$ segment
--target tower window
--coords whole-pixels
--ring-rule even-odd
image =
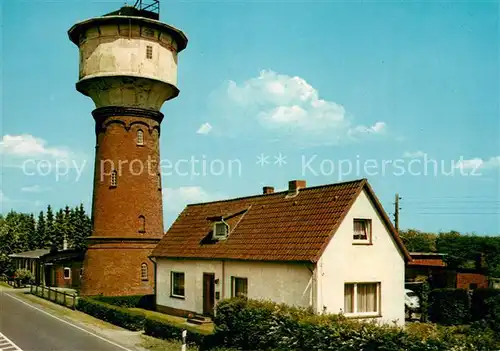
[[[141,268],[141,280],[146,281],[148,280],[148,267],[146,263],[142,263]]]
[[[110,186],[112,187],[116,187],[117,185],[117,171],[115,170],[113,170],[111,174]]]
[[[162,181],[161,178],[161,173],[159,173],[157,174],[158,182],[158,190],[162,190],[161,181]]]
[[[141,215],[139,217],[139,223],[140,221],[139,226],[140,224],[139,228],[139,232],[141,233],[145,233],[146,232],[145,228],[146,222],[145,216]]]
[[[152,46],[148,45],[146,48],[146,58],[148,59],[152,59],[153,57],[153,50]]]
[[[137,133],[137,145],[144,145],[144,135],[142,130],[138,130]]]

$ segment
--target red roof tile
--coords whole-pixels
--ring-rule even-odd
[[[360,193],[365,189],[387,225],[407,260],[411,260],[408,253],[366,179],[354,181],[300,189],[296,196],[288,196],[288,191],[213,202],[189,205],[184,209],[152,253],[153,257],[259,260],[274,261],[304,261],[317,262],[338,227]],[[227,239],[216,242],[210,240],[214,219],[221,215],[230,226],[230,232]]]

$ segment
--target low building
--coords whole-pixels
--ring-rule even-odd
[[[482,266],[478,264],[476,268],[456,268],[447,266],[444,259],[446,255],[441,253],[430,253],[410,252],[412,260],[407,262],[405,270],[405,283],[407,287],[414,283],[418,283],[426,280],[429,282],[431,289],[442,288],[455,288],[473,290],[477,288],[486,288],[490,285],[489,280]]]
[[[84,257],[84,251],[71,249],[56,250],[44,249],[39,249],[31,251],[17,253],[9,255],[13,261],[13,265],[15,269],[27,269],[31,271],[34,277],[34,283],[37,285],[43,285],[53,287],[58,287],[78,289],[80,285],[82,265]]]
[[[280,303],[311,308],[318,313],[342,313],[347,317],[372,319],[386,323],[404,323],[404,285],[405,263],[410,257],[367,180],[360,180],[307,188],[305,181],[290,181],[288,190],[276,193],[272,187],[264,187],[262,195],[205,203],[188,205],[181,213],[153,252],[151,257],[156,263],[156,302],[158,310],[171,314],[186,316],[192,313],[212,316],[218,300],[241,295],[253,299],[267,299]]]
[[[33,275],[35,280],[35,284],[39,285],[43,283],[44,279],[44,267],[43,263],[42,258],[51,251],[48,249],[37,249],[35,250],[18,253],[10,254],[9,256],[13,262],[13,266],[15,270],[20,269],[26,269],[30,271]]]

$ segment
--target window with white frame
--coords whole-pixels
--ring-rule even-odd
[[[371,316],[376,315],[380,315],[380,283],[346,283],[344,287],[344,314],[349,315]]]
[[[182,272],[171,272],[171,296],[173,297],[184,298],[185,296],[185,274]]]
[[[144,135],[143,130],[139,129],[137,132],[137,137],[136,144],[139,145],[144,145]]]
[[[371,220],[369,219],[354,219],[353,224],[353,238],[354,242],[358,242],[369,243],[371,242]]]
[[[248,279],[246,278],[236,277],[232,277],[232,297],[242,297],[246,298],[248,294]]]
[[[67,267],[64,268],[64,274],[63,272],[64,278],[65,279],[70,279],[71,277],[71,268]]]

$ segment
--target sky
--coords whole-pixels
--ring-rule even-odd
[[[367,177],[388,214],[393,216],[395,195],[400,194],[400,227],[436,232],[453,230],[486,235],[500,235],[500,95],[499,4],[495,2],[362,2],[318,1],[161,1],[161,20],[183,30],[189,40],[187,49],[179,54],[178,81],[180,95],[162,106],[161,160],[173,166],[163,171],[163,189],[165,230],[186,204],[257,194],[267,185],[285,191],[289,180],[304,179],[310,187]],[[2,1],[1,6],[1,132],[0,151],[2,159],[1,191],[2,213],[12,210],[37,213],[49,204],[56,208],[82,203],[90,212],[95,141],[92,100],[75,91],[79,60],[78,48],[67,38],[67,31],[74,23],[119,9],[124,1]]]

